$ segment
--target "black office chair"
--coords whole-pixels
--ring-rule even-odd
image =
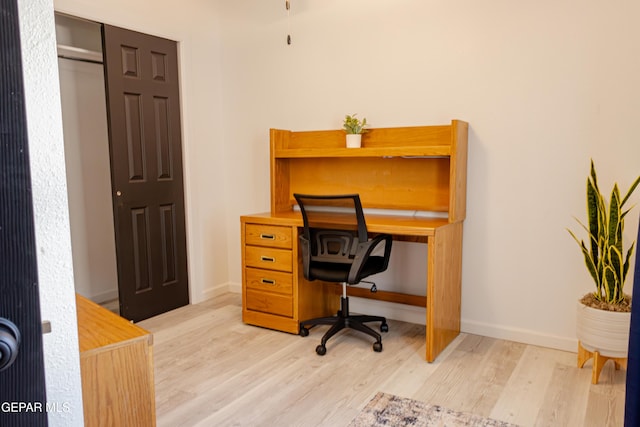
[[[317,325],[332,325],[322,338],[321,344],[316,347],[317,355],[326,354],[326,343],[331,337],[344,328],[356,329],[373,337],[377,340],[373,345],[373,351],[382,352],[382,336],[364,323],[381,321],[380,329],[383,333],[389,331],[385,317],[362,315],[350,315],[346,286],[358,284],[366,277],[386,270],[388,266],[392,242],[391,235],[382,234],[369,241],[368,234],[360,198],[358,194],[340,195],[311,195],[293,194],[301,210],[305,228],[299,239],[303,263],[304,277],[311,281],[317,280],[342,283],[343,289],[340,309],[336,316],[311,319],[300,322],[300,336],[307,336],[309,332],[308,328]],[[384,242],[384,256],[377,255],[373,252]],[[371,290],[375,292],[375,283]]]

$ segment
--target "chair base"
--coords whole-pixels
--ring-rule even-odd
[[[373,337],[377,340],[373,345],[373,350],[377,352],[382,352],[382,336],[364,323],[380,321],[381,323],[380,328],[381,332],[388,332],[388,327],[386,318],[380,316],[360,315],[349,315],[349,302],[348,297],[341,297],[341,307],[336,316],[316,318],[300,322],[300,336],[308,336],[308,328],[319,325],[331,325],[330,329],[322,336],[321,344],[316,347],[316,351],[318,355],[324,355],[326,352],[326,343],[330,338],[343,329],[350,328],[364,333]]]

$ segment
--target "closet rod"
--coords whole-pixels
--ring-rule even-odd
[[[83,62],[98,64],[103,64],[103,58],[101,52],[70,46],[69,45],[57,44],[57,53],[59,58]]]
[[[58,55],[58,58],[70,60],[75,61],[90,63],[96,64],[103,65],[103,62],[98,60],[87,59],[83,58],[72,57],[64,55]]]

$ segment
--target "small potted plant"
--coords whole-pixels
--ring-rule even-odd
[[[578,304],[577,328],[578,346],[578,366],[582,367],[589,358],[594,357],[592,382],[597,384],[599,373],[607,359],[613,359],[617,368],[621,364],[626,364],[629,334],[631,297],[623,292],[624,287],[635,243],[632,242],[626,252],[623,243],[624,219],[631,209],[623,210],[624,206],[640,182],[640,175],[633,183],[622,199],[618,186],[614,183],[609,203],[605,199],[598,186],[596,173],[593,161],[591,161],[591,171],[587,181],[587,226],[576,219],[587,233],[588,242],[581,240],[572,232],[568,230],[579,246],[584,257],[586,267],[595,284],[595,291],[585,295]]]
[[[349,148],[357,148],[361,147],[361,137],[364,132],[366,132],[367,121],[364,117],[361,122],[356,116],[356,113],[351,115],[346,115],[343,124],[343,128],[346,133],[346,146]]]

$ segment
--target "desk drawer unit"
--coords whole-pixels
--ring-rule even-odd
[[[293,300],[293,264],[292,239],[293,231],[292,227],[257,224],[245,224],[244,231],[244,301],[243,313],[245,320],[252,324],[280,330],[282,322],[288,323],[293,322],[294,307]]]

